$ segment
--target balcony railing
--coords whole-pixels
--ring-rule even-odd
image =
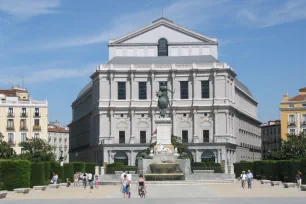
[[[27,131],[28,129],[28,127],[26,126],[22,126],[21,125],[20,130]]]
[[[28,114],[26,113],[21,113],[20,117],[28,117]]]
[[[34,113],[34,117],[40,117],[40,113]]]
[[[11,140],[9,140],[8,143],[10,146],[15,146],[16,145],[15,141]]]
[[[8,126],[7,125],[6,130],[10,131],[14,131],[16,129],[12,126]]]
[[[38,131],[42,130],[41,129],[41,126],[37,125],[34,125],[33,128],[33,130]]]
[[[289,121],[288,124],[288,126],[296,126],[296,123],[293,121]]]
[[[8,112],[7,118],[8,117],[14,117],[16,115],[12,112]]]

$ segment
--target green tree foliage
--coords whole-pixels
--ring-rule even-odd
[[[287,137],[288,138],[287,140],[283,140],[281,144],[281,149],[278,151],[272,152],[271,159],[278,160],[301,159],[306,158],[306,134],[300,133],[302,134],[297,135],[293,134],[288,134]]]
[[[6,142],[4,141],[0,141],[0,159],[9,159],[13,157],[14,157],[15,153],[15,151],[11,149],[10,145]]]
[[[27,140],[26,142],[22,142],[18,145],[23,148],[24,153],[19,155],[19,158],[24,160],[28,160],[33,162],[50,161],[54,161],[55,159],[54,149],[56,148],[46,142],[45,140],[38,138],[33,138],[35,139]]]

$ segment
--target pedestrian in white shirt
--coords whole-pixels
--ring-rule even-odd
[[[247,174],[246,176],[245,171],[242,171],[242,174],[240,176],[242,187],[243,188],[245,188],[246,178],[247,180]]]
[[[126,175],[125,171],[124,170],[120,177],[122,182],[123,178],[124,180],[124,175]]]
[[[131,195],[131,189],[132,179],[132,175],[128,170],[127,174],[127,178],[130,182],[129,188],[129,192],[128,196],[130,199]]]

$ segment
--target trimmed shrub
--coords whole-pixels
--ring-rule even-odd
[[[92,173],[94,176],[95,172],[95,168],[96,164],[94,163],[85,163],[85,172],[88,173]]]
[[[87,173],[85,171],[85,163],[83,162],[73,162],[72,165],[73,163],[73,168],[75,172]]]
[[[45,183],[45,178],[44,163],[32,163],[31,166],[31,180],[30,187],[36,186],[39,185],[44,185]]]
[[[234,171],[236,179],[238,176],[239,178],[243,170],[244,171],[250,170],[252,171],[255,177],[256,174],[254,173],[255,171],[255,167],[253,162],[247,162],[243,161],[245,162],[235,163],[234,164]]]
[[[64,166],[64,179],[69,178],[71,182],[72,181],[73,181],[74,170],[73,169],[73,164],[71,163],[65,163]]]
[[[44,164],[44,165],[45,179],[45,180],[49,182],[49,181],[51,178],[52,173],[51,170],[51,163],[46,161],[42,163]]]
[[[66,178],[64,178],[64,168],[62,166],[58,165],[57,167],[56,165],[56,172],[58,175],[58,183],[64,183],[66,180]]]
[[[31,164],[29,161],[25,160],[1,160],[0,163],[1,167],[0,170],[3,178],[4,188],[7,190],[12,190],[16,188],[28,188],[30,187],[31,169]]]

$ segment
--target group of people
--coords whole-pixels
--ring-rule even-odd
[[[74,177],[74,186],[77,186],[80,181],[82,181],[84,189],[86,189],[88,183],[89,187],[90,185],[90,190],[94,190],[93,189],[95,185],[95,188],[98,188],[99,183],[98,180],[98,175],[95,175],[95,176],[91,173],[86,173],[76,172],[73,177]]]
[[[124,170],[120,177],[121,181],[121,187],[120,191],[123,193],[123,197],[126,198],[131,198],[131,192],[132,178],[132,174],[128,171],[126,174]],[[136,188],[137,188],[139,196],[140,194],[141,196],[141,192],[142,192],[146,193],[145,180],[142,175],[139,175],[139,177]]]
[[[248,187],[248,189],[251,189],[252,187],[253,174],[252,173],[249,169],[247,175],[244,170],[243,172],[242,170],[242,175],[241,173],[239,180],[240,178],[241,182],[242,188],[245,188],[245,184],[247,181]],[[302,183],[302,174],[299,170],[296,175],[297,186],[299,189]]]

